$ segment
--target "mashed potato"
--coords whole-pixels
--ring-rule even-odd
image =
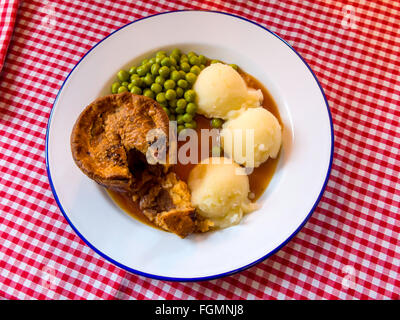
[[[188,185],[191,191],[191,200],[193,205],[197,208],[197,212],[202,216],[211,220],[216,227],[224,228],[239,223],[244,213],[252,211],[256,209],[256,205],[249,200],[248,195],[250,190],[248,177],[245,173],[243,168],[225,158],[208,158],[193,168],[189,176]],[[231,163],[223,163],[226,160]]]
[[[247,87],[245,82],[238,72],[230,66],[220,63],[215,63],[203,69],[200,73],[193,87],[197,94],[198,113],[210,118],[217,118],[228,119],[230,112],[251,107],[259,107],[263,97],[261,90],[252,89]]]
[[[224,123],[220,134],[223,147],[226,154],[236,162],[247,167],[257,167],[268,159],[269,157],[276,158],[280,149],[282,138],[281,127],[274,115],[264,108],[260,107],[245,110],[236,117],[229,120]],[[251,137],[251,132],[254,132],[254,141]]]

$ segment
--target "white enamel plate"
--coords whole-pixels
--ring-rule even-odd
[[[217,278],[242,270],[266,258],[278,250],[290,240],[305,223],[318,203],[328,179],[333,151],[333,131],[329,109],[321,87],[308,65],[286,42],[262,26],[239,17],[217,12],[193,11],[178,11],[153,16],[133,22],[117,30],[93,47],[79,62],[68,76],[58,94],[49,119],[46,143],[46,157],[49,180],[56,200],[63,214],[77,234],[94,250],[104,258],[128,271],[158,279],[188,281]],[[283,149],[277,170],[267,190],[259,200],[260,209],[245,216],[239,225],[215,232],[193,235],[181,240],[178,236],[148,226],[134,219],[115,205],[103,188],[84,175],[74,163],[70,148],[70,136],[73,125],[84,107],[100,96],[107,94],[117,72],[122,68],[127,68],[159,50],[170,50],[176,47],[188,52],[194,51],[216,59],[235,63],[262,82],[272,95],[277,103],[284,127]]]

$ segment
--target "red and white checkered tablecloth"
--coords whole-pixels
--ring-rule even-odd
[[[322,0],[318,1],[123,1],[51,1],[28,0],[20,2],[13,33],[0,77],[0,299],[314,299],[400,299],[400,293],[400,79],[399,75],[400,21],[400,2],[391,0],[371,1],[367,0],[347,1]],[[165,282],[130,274],[106,261],[84,244],[67,223],[57,206],[50,189],[45,166],[45,138],[47,121],[56,95],[64,79],[81,57],[96,43],[111,32],[129,22],[153,14],[177,9],[211,9],[237,14],[265,26],[289,42],[308,62],[322,84],[332,111],[335,135],[335,151],[330,179],[323,197],[314,213],[303,229],[280,251],[263,262],[243,272],[217,280],[193,283]],[[11,19],[4,4],[16,2],[2,0],[0,31]]]

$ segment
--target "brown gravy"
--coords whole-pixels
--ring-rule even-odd
[[[141,211],[137,202],[133,201],[131,197],[126,193],[121,193],[106,189],[107,192],[115,203],[124,211],[136,219],[145,224],[164,231],[164,230],[160,228],[147,219],[146,217]]]
[[[269,158],[266,162],[262,163],[259,167],[255,168],[249,176],[250,187],[250,191],[254,193],[255,196],[253,200],[257,200],[264,192],[268,186],[272,178],[277,166],[279,160],[280,152],[276,159]],[[264,99],[263,100],[262,106],[273,114],[278,120],[283,129],[283,125],[280,116],[278,108],[273,98],[266,88],[256,79],[250,75],[243,72],[240,72],[246,83],[249,87],[262,90],[263,95]]]
[[[253,194],[252,200],[255,201],[261,196],[268,186],[276,169],[279,158],[279,154],[276,159],[269,159],[254,170],[249,176],[250,190]],[[137,203],[133,201],[129,196],[109,190],[107,190],[111,198],[126,212],[138,220],[148,225],[162,230],[150,222],[143,214],[140,210]],[[282,122],[279,113],[277,105],[268,91],[259,81],[250,75],[240,71],[239,72],[248,86],[262,91],[264,97],[262,106],[273,114],[278,120],[282,127]],[[191,170],[196,164],[183,164],[179,163],[171,169],[179,176],[179,178],[186,182]],[[196,115],[197,127],[196,131],[200,138],[200,129],[211,129],[211,120],[201,115]],[[199,141],[198,151],[199,157],[198,161],[201,161],[201,139],[198,139]],[[186,141],[180,141],[178,144],[178,148],[183,145]],[[211,139],[209,144],[211,147]]]

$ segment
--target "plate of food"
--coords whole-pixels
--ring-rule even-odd
[[[329,176],[333,151],[333,128],[328,104],[318,80],[307,64],[289,44],[267,29],[246,19],[221,12],[199,11],[174,11],[144,18],[128,24],[112,33],[93,47],[76,65],[65,80],[58,94],[49,117],[46,140],[46,162],[49,181],[58,206],[70,225],[86,244],[107,260],[130,272],[162,280],[193,281],[217,278],[243,270],[263,260],[280,249],[300,230],[312,213],[321,197]]]

